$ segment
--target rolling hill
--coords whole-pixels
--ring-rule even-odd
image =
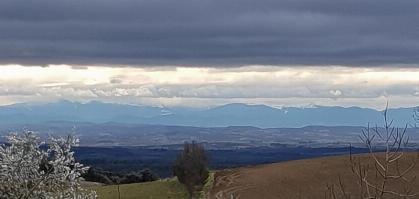
[[[358,187],[357,180],[351,172],[349,164],[349,156],[338,156],[299,160],[286,162],[222,170],[216,172],[215,179],[211,193],[211,199],[230,199],[232,195],[236,199],[253,199],[257,198],[270,199],[321,199],[325,198],[325,193],[327,189],[327,185],[339,185],[338,179],[341,178],[347,192],[351,193],[352,198],[358,198]],[[373,169],[374,165],[367,154],[355,155],[366,162],[370,163],[371,167],[369,174],[371,177],[376,175]],[[409,153],[406,159],[401,159],[400,163],[401,167],[407,167],[409,162],[418,154],[414,153]],[[419,184],[417,179],[408,185],[413,188],[412,193],[419,191]],[[408,175],[409,178],[419,174],[419,167],[417,164],[412,171],[412,175]],[[402,190],[401,184],[389,184],[392,190]]]
[[[207,195],[209,199],[256,199],[329,199],[327,187],[333,185],[338,191],[339,181],[339,177],[341,180],[346,192],[351,194],[351,198],[358,198],[359,189],[355,175],[351,171],[349,158],[348,154],[347,155],[334,156],[297,160],[285,162],[227,169],[215,171],[213,179],[206,186],[208,190],[204,195]],[[121,198],[167,199],[186,198],[187,195],[183,186],[174,178],[151,182],[132,184],[125,184],[120,186]],[[109,185],[107,186],[88,186],[86,187],[97,191],[100,199],[117,198],[118,194],[118,189],[116,185]],[[359,154],[353,156],[372,166],[368,173],[372,180],[376,174],[372,168],[374,164],[368,154]],[[406,168],[417,157],[417,153],[412,152],[407,154],[400,161],[401,168]],[[407,184],[412,188],[411,193],[419,192],[419,182],[417,179]],[[416,165],[406,177],[411,178],[419,174],[419,165]],[[402,190],[404,186],[390,182],[388,185],[391,190]],[[378,154],[378,158],[383,158],[382,154]]]

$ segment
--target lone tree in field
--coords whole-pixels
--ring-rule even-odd
[[[33,132],[29,131],[25,131],[21,136],[14,134],[7,135],[7,143],[0,146],[0,199],[30,199],[34,198],[55,199],[79,199],[96,198],[95,192],[85,190],[81,187],[79,182],[81,173],[85,172],[88,168],[76,162],[71,151],[71,147],[77,144],[79,140],[71,136],[64,138],[56,138],[50,137],[47,142],[41,142],[39,137],[35,136]]]
[[[185,185],[189,193],[190,198],[193,198],[195,191],[201,190],[209,174],[208,169],[208,158],[206,153],[203,147],[195,142],[190,143],[185,143],[183,150],[178,156],[174,163],[173,170],[174,175],[177,176],[178,180]]]

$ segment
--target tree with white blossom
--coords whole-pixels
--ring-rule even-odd
[[[7,136],[7,142],[0,146],[0,199],[27,199],[31,198],[58,199],[85,199],[96,198],[96,193],[82,188],[80,184],[80,175],[84,172],[89,168],[75,161],[71,147],[77,145],[79,140],[71,135],[64,137],[55,138],[50,136],[46,142],[41,142],[40,138],[30,131],[26,131],[21,135],[13,133]]]

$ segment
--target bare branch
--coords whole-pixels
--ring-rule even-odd
[[[419,196],[419,192],[413,194],[412,184],[416,179],[416,175],[414,175],[413,170],[416,166],[419,156],[419,151],[410,163],[405,163],[406,159],[404,158],[406,155],[405,151],[408,145],[410,137],[406,136],[408,128],[407,124],[402,128],[393,126],[394,120],[388,118],[388,102],[386,108],[383,112],[384,125],[380,129],[377,125],[371,129],[369,123],[367,128],[362,129],[360,139],[368,149],[369,160],[355,157],[352,153],[350,144],[349,158],[351,171],[357,179],[356,183],[359,185],[359,196],[363,199],[384,199],[388,196],[393,196],[390,198],[403,198],[405,199]],[[339,177],[339,194],[332,193],[334,197],[339,196],[345,199],[350,198],[340,176]],[[394,190],[394,183],[400,185],[400,190]],[[368,175],[372,172],[375,172],[375,178],[374,180]],[[375,150],[380,151],[383,146],[385,150],[381,153],[376,153]],[[419,109],[415,113],[419,122]],[[370,171],[370,160],[374,166]],[[408,165],[402,168],[401,163]],[[329,191],[336,191],[333,187]],[[374,139],[378,136],[378,140]]]

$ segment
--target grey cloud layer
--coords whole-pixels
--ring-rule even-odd
[[[419,1],[409,0],[402,1],[386,0],[318,0],[314,1],[310,0],[178,0],[173,1],[161,0],[28,0],[2,0],[0,4],[0,64],[15,63],[29,65],[67,64],[75,65],[79,64],[156,65],[210,65],[221,66],[255,64],[289,65],[347,65],[351,66],[404,64],[416,66],[419,62],[419,11]]]

